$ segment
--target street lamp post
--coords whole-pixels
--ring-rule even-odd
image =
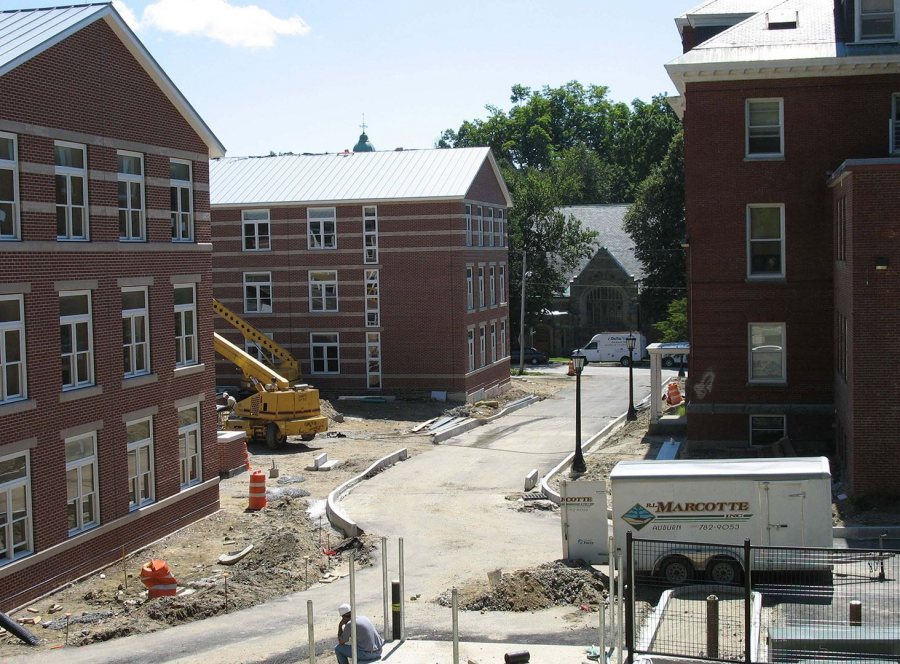
[[[626,340],[626,344],[629,351],[629,408],[626,416],[626,420],[631,421],[635,421],[637,417],[634,405],[633,392],[633,353],[637,339],[630,333]]]
[[[586,472],[586,465],[582,451],[581,442],[581,392],[580,383],[582,371],[585,365],[586,357],[580,349],[574,351],[571,357],[576,376],[576,404],[575,427],[576,446],[571,468],[573,474],[582,474]]]

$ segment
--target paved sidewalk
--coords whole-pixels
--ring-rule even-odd
[[[460,642],[459,647],[459,664],[492,664],[504,661],[504,654],[525,651],[530,653],[530,664],[580,664],[588,661],[584,647],[578,646],[543,645],[527,645],[503,643],[494,643]],[[402,643],[385,645],[382,661],[392,664],[452,664],[453,644],[448,641],[426,641],[408,640]]]

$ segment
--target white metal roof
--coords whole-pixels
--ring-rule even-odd
[[[294,203],[340,203],[366,201],[464,199],[483,164],[488,161],[504,194],[507,206],[513,205],[489,148],[456,148],[307,155],[284,155],[264,157],[229,158],[212,161],[210,165],[211,205],[221,207],[243,205],[280,205]]]
[[[0,11],[0,77],[97,20],[105,20],[130,52],[208,146],[211,158],[225,155],[225,148],[119,15],[109,2],[37,9],[28,9]]]
[[[689,19],[694,16],[720,16],[751,15],[767,9],[783,1],[784,0],[705,0],[686,12],[680,17]]]
[[[801,457],[799,458],[701,460],[661,460],[620,461],[611,471],[609,479],[652,479],[690,477],[709,477],[750,478],[758,480],[780,480],[806,478],[827,478],[831,476],[829,463],[827,457]]]

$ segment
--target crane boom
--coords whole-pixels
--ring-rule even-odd
[[[217,333],[214,333],[214,342],[215,350],[223,357],[236,365],[248,380],[254,379],[263,385],[274,383],[278,389],[287,390],[291,387],[290,381],[281,375]]]

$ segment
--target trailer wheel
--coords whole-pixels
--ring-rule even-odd
[[[268,448],[273,450],[277,449],[286,441],[286,437],[282,437],[276,424],[274,423],[268,423],[266,430],[266,444]]]
[[[630,363],[630,358],[627,356],[622,356],[619,361],[620,365],[624,367],[628,367]]]
[[[708,580],[716,583],[725,585],[739,583],[741,579],[741,571],[738,565],[732,560],[725,558],[715,558],[707,565],[706,572],[706,576]]]
[[[690,580],[694,571],[692,563],[688,559],[681,556],[674,556],[664,560],[660,567],[660,575],[671,585],[681,585]]]

